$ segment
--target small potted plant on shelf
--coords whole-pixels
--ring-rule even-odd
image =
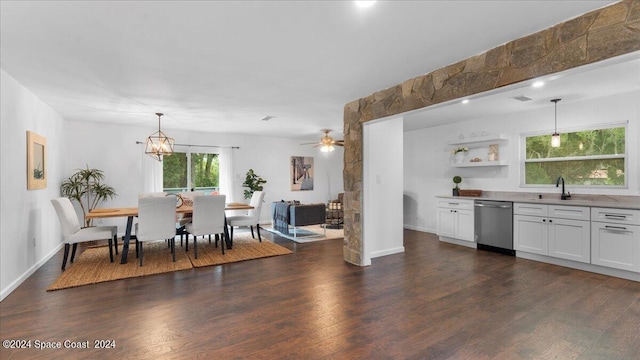
[[[462,147],[458,147],[451,150],[452,155],[454,155],[456,164],[457,163],[461,163],[463,162],[466,155],[469,150],[468,147],[460,146]]]
[[[459,191],[460,189],[458,185],[459,184],[461,183],[462,179],[460,176],[454,176],[453,179],[455,186],[453,189],[453,196],[459,196]]]

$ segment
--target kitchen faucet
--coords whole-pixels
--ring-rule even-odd
[[[565,193],[565,182],[563,177],[561,176],[557,179],[556,183],[556,187],[559,187],[560,182],[562,182],[562,189],[561,200],[566,200],[570,198],[571,198],[571,196],[570,192]]]

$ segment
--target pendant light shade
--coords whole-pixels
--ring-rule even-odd
[[[554,132],[552,135],[551,142],[551,146],[555,148],[560,147],[561,144],[560,135],[557,131],[557,103],[562,100],[560,99],[552,99],[551,102],[554,102],[554,114],[555,112],[554,119]]]
[[[148,137],[146,141],[145,152],[148,155],[159,161],[162,161],[163,156],[169,155],[173,154],[174,148],[174,139],[166,136],[161,130],[160,123],[160,119],[163,114],[161,113],[155,113],[158,117],[158,131]]]

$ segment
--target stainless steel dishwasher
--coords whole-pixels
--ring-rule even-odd
[[[510,255],[515,255],[513,243],[513,203],[505,201],[475,200],[474,220],[475,224],[475,237],[478,249],[487,250]]]

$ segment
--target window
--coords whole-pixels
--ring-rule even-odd
[[[218,154],[206,153],[183,153],[175,152],[173,155],[163,157],[163,191],[173,193],[192,190],[202,191],[207,194],[219,191],[219,161]]]
[[[557,178],[562,176],[567,184],[589,186],[623,187],[627,184],[625,171],[626,157],[626,127],[618,125],[613,127],[571,132],[561,134],[561,146],[557,148],[551,148],[551,135],[525,135],[523,143],[525,144],[524,185],[538,185],[555,184]]]

